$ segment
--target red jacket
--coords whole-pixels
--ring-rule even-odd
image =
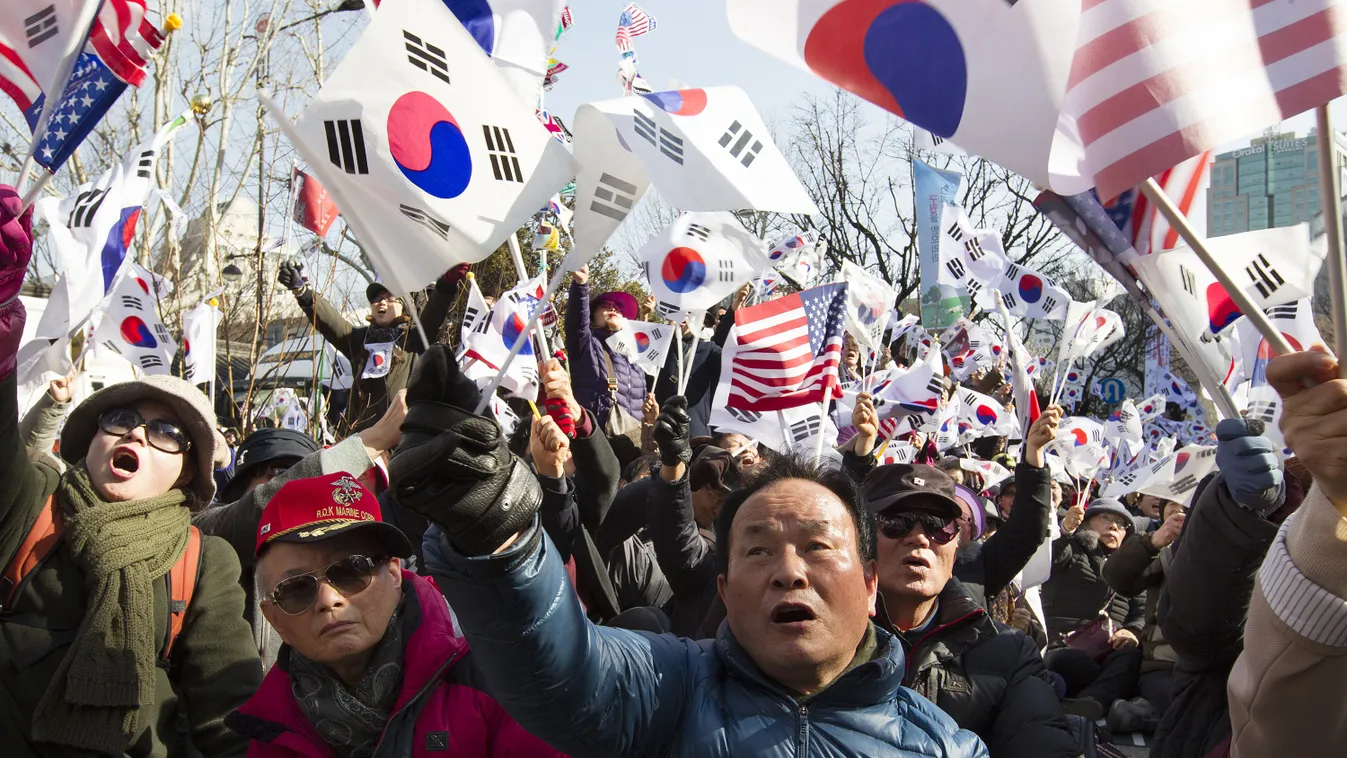
[[[404,615],[406,629],[404,680],[393,712],[376,753],[377,758],[437,758],[444,755],[469,758],[528,758],[563,755],[523,730],[479,684],[480,677],[468,656],[469,648],[437,587],[429,580],[403,570],[403,584],[410,583]],[[286,645],[256,694],[226,719],[227,726],[251,740],[248,755],[254,758],[331,758],[335,755],[303,714],[293,696],[288,668],[290,648]]]

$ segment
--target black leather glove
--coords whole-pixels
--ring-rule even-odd
[[[303,274],[303,264],[287,260],[280,264],[278,272],[278,281],[289,290],[297,294],[302,292],[307,286]]]
[[[690,417],[687,411],[687,399],[682,396],[674,396],[664,404],[654,426],[653,437],[658,447],[661,463],[667,466],[689,463],[692,455],[690,437]]]
[[[454,547],[467,556],[490,555],[511,537],[529,527],[541,503],[542,492],[532,471],[510,453],[500,427],[492,417],[472,414],[481,396],[475,384],[462,374],[450,348],[434,344],[418,361],[407,395],[408,410],[402,428],[402,441],[389,467],[391,490],[396,501],[439,525]]]

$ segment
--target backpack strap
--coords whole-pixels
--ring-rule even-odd
[[[190,604],[195,587],[199,578],[202,537],[200,530],[195,526],[190,526],[187,546],[168,574],[169,587],[170,621],[167,639],[162,651],[161,659],[167,662],[173,643],[182,631],[185,621],[185,615]]]
[[[0,577],[0,611],[12,602],[25,578],[52,552],[59,541],[62,531],[62,521],[59,513],[54,504],[54,495],[49,495],[30,530]]]

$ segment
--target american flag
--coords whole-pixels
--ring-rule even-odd
[[[1074,121],[1101,196],[1110,197],[1213,146],[1227,142],[1344,95],[1342,29],[1346,19],[1337,0],[1084,0],[1064,104]]]
[[[837,371],[841,358],[847,298],[847,283],[835,283],[807,290],[738,311],[725,350],[719,396],[725,399],[728,408],[755,411],[777,411],[842,397]]]
[[[26,115],[33,107],[34,102],[42,96],[41,87],[15,50],[7,45],[0,44],[0,91],[9,95]]]
[[[1125,191],[1115,198],[1101,204],[1112,220],[1127,237],[1138,254],[1146,255],[1176,248],[1181,244],[1178,233],[1139,190],[1135,188]],[[1207,151],[1154,177],[1155,181],[1174,203],[1181,213],[1188,216],[1193,208],[1197,195],[1209,179],[1213,153]]]
[[[138,87],[145,79],[149,59],[163,43],[163,36],[146,17],[146,8],[144,0],[104,0],[90,31],[89,44],[109,69],[119,78],[127,83]]]
[[[620,17],[616,35],[616,45],[619,51],[628,52],[632,50],[632,39],[655,30],[657,26],[656,19],[635,3],[629,3],[624,9]]]
[[[127,88],[127,84],[116,77],[97,57],[86,52],[82,53],[68,84],[35,151],[34,160],[53,173],[63,165]],[[44,95],[37,99],[26,113],[30,128],[36,128],[45,100]]]

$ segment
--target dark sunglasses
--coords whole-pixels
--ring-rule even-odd
[[[906,538],[917,525],[921,524],[926,535],[934,544],[944,545],[953,540],[959,533],[959,525],[957,519],[947,519],[927,513],[904,512],[895,514],[882,514],[878,516],[878,525],[881,532],[887,538],[896,540]]]
[[[187,433],[180,427],[170,422],[161,420],[148,421],[142,418],[137,411],[129,408],[120,408],[104,412],[99,418],[98,423],[100,429],[110,435],[121,437],[140,427],[145,427],[147,440],[152,447],[167,453],[184,453],[191,449],[191,440]]]
[[[376,568],[386,562],[388,558],[353,555],[334,562],[321,571],[288,577],[278,583],[268,597],[279,608],[288,615],[298,615],[310,609],[316,599],[320,583],[325,581],[346,597],[360,593],[370,586]]]

